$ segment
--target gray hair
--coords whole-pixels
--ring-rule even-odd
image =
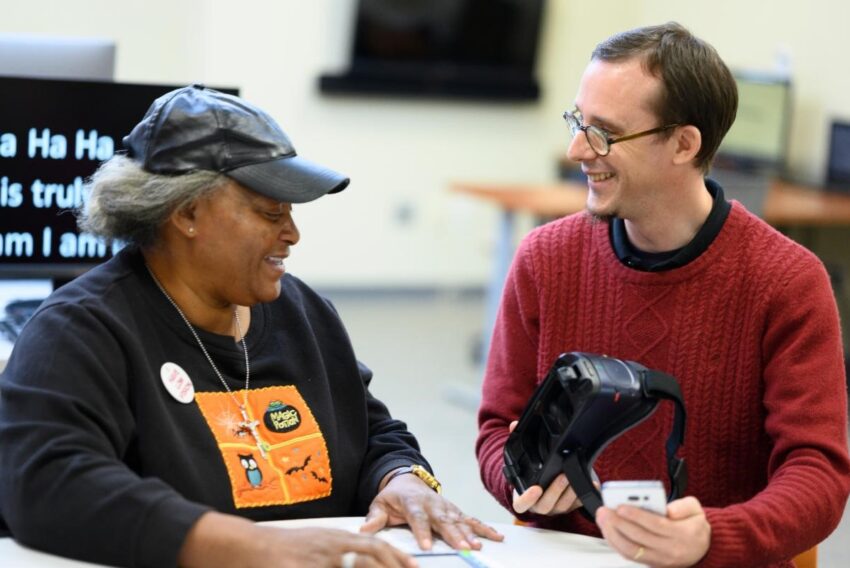
[[[197,199],[222,187],[226,183],[227,177],[217,172],[200,170],[180,175],[166,175],[147,172],[135,161],[123,154],[117,154],[101,165],[86,183],[84,204],[77,210],[77,221],[81,230],[103,238],[108,242],[119,241],[140,246],[149,246],[156,242],[161,227],[171,213]]]

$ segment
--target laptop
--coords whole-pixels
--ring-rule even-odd
[[[825,186],[828,190],[850,194],[850,122],[832,121],[830,139]]]

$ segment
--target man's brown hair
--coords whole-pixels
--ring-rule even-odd
[[[638,28],[614,35],[597,45],[591,59],[615,62],[640,57],[646,71],[662,81],[662,92],[653,109],[662,124],[694,125],[701,133],[702,143],[694,164],[706,173],[723,138],[735,119],[738,103],[737,87],[733,76],[714,48],[692,34],[676,21],[660,25]]]

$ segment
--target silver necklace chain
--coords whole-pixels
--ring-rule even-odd
[[[239,335],[245,358],[245,366],[246,370],[244,403],[240,404],[235,395],[228,385],[220,371],[218,369],[202,341],[193,326],[179,306],[167,292],[163,286],[154,274],[150,267],[146,263],[146,268],[159,289],[172,306],[173,306],[189,329],[213,370],[228,393],[243,413],[247,404],[247,394],[250,387],[250,370],[249,355],[238,312],[238,308],[234,308],[234,319]]]

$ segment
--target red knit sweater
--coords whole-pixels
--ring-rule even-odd
[[[682,386],[688,415],[684,448],[679,452],[688,462],[689,482],[686,494],[696,496],[706,510],[712,531],[710,548],[702,566],[790,566],[787,560],[824,539],[839,523],[850,489],[850,465],[847,448],[847,403],[838,316],[828,277],[819,259],[734,203],[720,234],[702,255],[684,267],[657,273],[636,271],[621,264],[611,248],[607,226],[582,213],[537,228],[521,244],[507,280],[490,350],[479,417],[480,432],[476,447],[484,486],[511,511],[511,489],[502,474],[503,450],[510,422],[518,418],[533,391],[561,352],[583,351],[629,359],[674,375]],[[666,479],[664,445],[672,418],[672,404],[662,403],[651,418],[623,435],[602,452],[594,466],[601,479]],[[567,515],[531,518],[539,526],[599,536],[598,528],[575,512]]]

